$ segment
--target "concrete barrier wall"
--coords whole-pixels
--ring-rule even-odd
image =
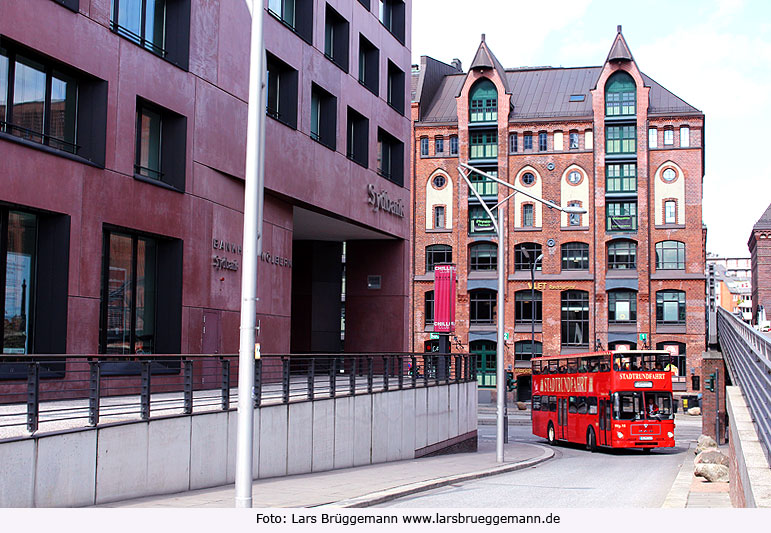
[[[79,507],[159,494],[167,494],[234,483],[237,411],[228,411],[176,417],[71,431],[0,443],[0,507]],[[438,450],[476,432],[476,383],[473,382],[265,407],[255,410],[253,475],[255,479],[313,472],[414,458],[418,449]]]
[[[726,387],[726,405],[729,419],[730,481],[730,494],[733,507],[771,508],[771,471],[754,426],[746,403],[739,387]]]

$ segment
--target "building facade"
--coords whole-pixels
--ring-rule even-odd
[[[238,352],[250,18],[246,1],[136,0],[10,0],[2,2],[0,21],[0,240],[5,308],[3,354],[38,353],[234,353]],[[410,210],[397,208],[409,202],[409,181],[406,177],[410,128],[407,108],[411,2],[398,0],[263,0],[268,75],[263,250],[258,271],[258,338],[264,353],[405,350],[407,343]]]
[[[413,179],[414,207],[413,348],[432,349],[433,313],[433,268],[436,263],[453,262],[458,266],[458,297],[454,347],[479,354],[480,386],[494,387],[495,375],[498,256],[492,225],[481,204],[459,176],[458,162],[466,163],[561,206],[580,206],[586,214],[569,214],[550,209],[520,192],[503,204],[505,209],[505,366],[517,374],[519,399],[529,398],[531,353],[552,355],[612,348],[663,348],[675,354],[678,368],[675,390],[694,391],[705,345],[705,233],[701,220],[704,115],[640,71],[619,28],[605,62],[601,67],[504,69],[490,49],[484,37],[467,72],[461,70],[458,60],[448,65],[424,56],[413,68]],[[473,173],[474,188],[490,208],[512,192]]]
[[[748,242],[748,246],[751,256],[752,296],[752,324],[756,325],[763,321],[768,321],[771,314],[771,204],[769,206],[753,227],[751,235]]]

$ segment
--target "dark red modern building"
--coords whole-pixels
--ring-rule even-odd
[[[4,313],[3,353],[234,353],[238,351],[250,16],[244,0],[3,0],[0,11],[0,270]],[[264,0],[268,80],[264,245],[258,274],[260,341],[265,353],[405,350],[407,345],[410,213],[407,169],[410,122],[407,112],[411,2],[388,0]]]

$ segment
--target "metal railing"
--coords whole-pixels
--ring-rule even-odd
[[[0,355],[0,439],[27,437],[39,431],[53,432],[112,423],[145,420],[158,416],[187,415],[199,412],[228,410],[237,406],[238,355],[122,355],[100,354],[96,355]],[[474,354],[388,353],[342,354],[264,355],[256,361],[253,400],[256,407],[458,383],[477,380]]]
[[[771,339],[756,331],[724,309],[719,307],[717,314],[718,335],[721,348],[732,381],[739,386],[746,400],[767,460],[771,465]]]

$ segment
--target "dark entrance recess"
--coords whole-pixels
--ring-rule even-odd
[[[530,375],[521,375],[517,377],[517,401],[527,401],[531,400],[532,396],[531,382],[532,380]]]

